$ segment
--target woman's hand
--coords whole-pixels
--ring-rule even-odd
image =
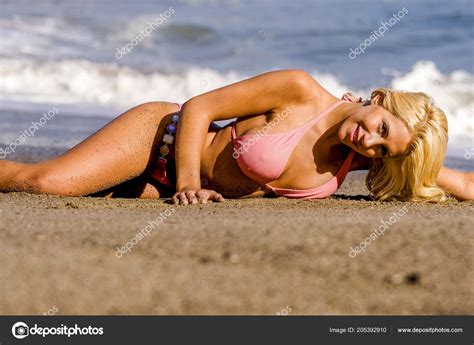
[[[201,189],[195,190],[197,189],[184,189],[175,193],[172,198],[172,203],[175,205],[194,205],[200,203],[205,204],[209,201],[218,202],[222,202],[225,200],[222,195],[213,190]]]

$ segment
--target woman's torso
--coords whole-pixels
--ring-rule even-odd
[[[243,173],[233,156],[234,150],[232,139],[232,123],[222,128],[210,128],[203,151],[201,162],[201,176],[203,188],[214,189],[228,197],[241,197],[260,196],[271,193],[270,189],[266,187],[264,182],[259,182],[254,176],[250,177]],[[290,156],[280,176],[269,183],[274,187],[301,189],[308,189],[320,186],[329,181],[336,173],[347,152],[329,155],[329,148],[318,140],[324,132],[324,121],[321,122],[308,129],[299,141]],[[305,123],[328,107],[337,102],[337,98],[328,93],[311,102],[295,105],[283,109],[291,109],[290,115],[282,119],[280,110],[270,114],[258,114],[239,119],[236,125],[236,131],[238,136],[257,133],[270,123],[275,123],[277,116],[281,119],[277,126],[272,127],[270,133],[280,133],[289,131]]]

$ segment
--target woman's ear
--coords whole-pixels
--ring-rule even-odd
[[[373,97],[372,98],[370,101],[371,104],[374,105],[380,105],[383,101],[383,97],[379,94],[378,94]]]

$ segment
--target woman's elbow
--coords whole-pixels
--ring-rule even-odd
[[[182,105],[181,112],[181,120],[183,121],[184,119],[194,121],[206,122],[210,123],[211,121],[209,117],[209,112],[206,108],[205,103],[201,100],[200,96],[195,96],[187,101]]]

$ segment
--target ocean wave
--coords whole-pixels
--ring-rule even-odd
[[[14,59],[2,58],[0,62],[1,88],[0,98],[3,102],[30,103],[40,103],[74,105],[76,110],[80,104],[87,106],[95,105],[112,109],[125,109],[146,101],[159,100],[166,100],[174,102],[183,102],[194,96],[225,85],[244,79],[249,76],[236,72],[220,73],[209,68],[191,67],[179,73],[152,72],[148,73],[116,64],[99,64],[84,60],[70,60],[39,62],[33,59]],[[474,106],[474,76],[466,71],[460,70],[447,74],[441,73],[432,61],[420,61],[414,65],[410,71],[404,74],[396,71],[389,72],[393,77],[389,86],[395,89],[425,92],[434,98],[436,102],[447,114],[449,122],[450,138],[454,140],[474,140],[474,123],[472,113]],[[331,74],[322,74],[315,71],[310,72],[324,87],[338,97],[349,90],[366,98],[372,89],[358,90],[346,85]]]
[[[99,38],[92,29],[70,18],[62,17],[50,17],[14,15],[0,18],[0,27],[2,31],[2,38],[0,41],[0,49],[2,56],[7,57],[15,58],[19,56],[38,57],[42,58],[49,57],[74,56],[81,54],[84,49],[99,49],[103,43],[99,41]]]
[[[218,34],[209,26],[187,23],[174,23],[170,20],[168,23],[163,21],[163,25],[158,26],[158,30],[151,36],[151,42],[145,42],[150,47],[154,45],[153,40],[165,39],[172,40],[182,40],[187,42],[200,41],[214,38]],[[154,22],[163,14],[158,13],[153,15],[140,16],[129,21],[124,28],[116,28],[110,36],[113,41],[119,43],[128,41],[146,28],[149,23]],[[154,39],[153,36],[157,36]]]
[[[84,103],[88,105],[93,104],[115,108],[131,107],[139,103],[156,100],[166,100],[176,102],[183,102],[196,95],[210,90],[246,78],[242,74],[231,72],[223,74],[210,69],[194,67],[180,73],[168,74],[160,72],[147,73],[128,67],[115,64],[99,64],[84,60],[68,60],[44,62],[41,63],[31,59],[0,59],[1,90],[0,99],[4,101],[72,104]]]

